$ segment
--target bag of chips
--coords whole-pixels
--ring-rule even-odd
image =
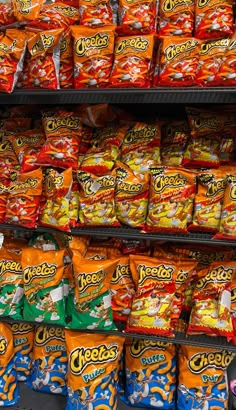
[[[119,0],[119,26],[117,27],[117,31],[120,36],[129,35],[137,35],[141,34],[143,35],[155,33],[157,25],[158,3],[156,0],[134,1],[136,0]]]
[[[25,320],[38,322],[42,322],[54,324],[65,325],[65,306],[63,284],[64,260],[64,250],[54,251],[47,251],[45,252],[39,249],[31,248],[25,248],[22,252],[22,263],[24,282],[24,291],[25,295],[23,316]]]
[[[21,166],[21,171],[26,172],[33,171],[39,167],[35,164],[37,157],[38,151],[45,141],[45,136],[43,130],[39,129],[34,129],[32,130],[26,131],[19,133],[15,135],[12,141],[13,147],[18,159],[19,163]]]
[[[70,30],[69,29],[65,32],[64,32],[60,47],[60,88],[65,89],[69,88],[73,88],[74,84],[74,72],[73,51],[73,42]]]
[[[10,324],[13,336],[14,344],[14,351],[15,369],[17,373],[17,381],[27,381],[30,377],[32,365],[32,356],[34,337],[34,326],[24,323],[19,323],[15,322]]]
[[[185,0],[176,2],[169,0],[160,0],[159,7],[159,14],[160,18],[159,22],[158,33],[159,37],[172,36],[172,35],[189,37],[193,35],[194,23],[194,0]]]
[[[199,59],[199,41],[192,37],[181,37],[169,36],[162,39],[157,56],[156,64],[153,81],[154,86],[166,86],[177,87],[192,86],[196,84],[196,75]]]
[[[44,3],[44,0],[32,0],[26,1],[16,0],[12,0],[11,4],[12,4],[14,15],[18,22],[23,23],[25,23],[32,20],[37,19],[42,8]]]
[[[12,4],[11,2],[7,2],[5,3],[1,3],[0,6],[0,27],[1,29],[9,26],[16,25],[17,23],[17,21],[14,15]]]
[[[115,194],[115,173],[114,171],[106,175],[98,177],[87,172],[78,171],[77,175],[80,186],[79,201],[80,202],[79,219],[80,223],[84,225],[109,225],[118,226],[119,224],[115,212],[115,202],[114,198]]]
[[[119,37],[116,39],[114,55],[114,61],[110,79],[111,87],[134,87],[143,88],[150,87],[152,62],[154,46],[154,35],[139,35],[141,36],[125,37]]]
[[[122,223],[128,225],[132,227],[138,227],[143,228],[146,220],[147,210],[148,206],[149,186],[149,174],[147,173],[141,174],[136,171],[132,171],[129,167],[117,161],[116,166],[116,178],[115,201],[117,219]]]
[[[62,37],[62,28],[57,30],[46,30],[41,32],[35,33],[30,33],[28,40],[28,50],[31,56],[29,62],[30,69],[28,82],[29,88],[46,89],[59,89],[60,87],[59,77],[60,63],[60,45]]]
[[[197,0],[195,3],[195,37],[202,39],[215,39],[225,37],[232,35],[234,31],[233,26],[233,0],[225,0],[219,3],[215,0]]]
[[[33,354],[33,364],[30,382],[28,383],[30,387],[37,391],[45,393],[67,395],[67,390],[66,378],[67,374],[67,356],[65,340],[65,330],[59,327],[47,326],[36,326],[35,332]]]
[[[88,409],[92,407],[103,410],[117,410],[118,398],[117,389],[118,373],[117,369],[122,351],[123,343],[123,338],[116,336],[111,336],[95,334],[91,337],[91,334],[81,333],[65,330],[66,340],[66,345],[68,353],[68,394],[66,410],[72,410],[76,408],[84,408]]]
[[[80,21],[80,25],[94,27],[100,27],[108,25],[115,23],[115,19],[113,13],[113,9],[110,0],[94,0],[90,2],[84,0],[80,0],[79,5],[80,17],[81,15]]]
[[[5,221],[6,209],[8,193],[8,188],[9,184],[8,181],[0,179],[0,223],[4,223]]]
[[[125,347],[126,377],[125,392],[125,396],[131,406],[137,406],[156,409],[161,408],[168,410],[173,410],[175,407],[176,385],[177,372],[176,371],[176,350],[175,345],[163,342],[141,339],[133,339],[127,341]]]
[[[115,26],[111,25],[112,26],[105,26],[98,29],[81,26],[72,26],[71,29],[72,35],[74,39],[74,84],[75,88],[98,87],[103,87],[108,85],[112,67],[115,33]]]
[[[102,128],[106,127],[108,123],[116,119],[116,115],[114,111],[114,108],[110,106],[112,105],[106,104],[97,104],[93,105],[85,104],[81,104],[74,110],[81,119],[82,124],[93,128]]]
[[[127,324],[126,331],[137,332],[145,334],[156,334],[166,336],[173,336],[173,330],[171,326],[171,314],[175,291],[175,279],[178,269],[175,263],[167,259],[161,258],[157,259],[138,255],[130,255],[130,266],[133,279],[136,288],[136,292],[133,299],[132,308]]]
[[[214,239],[236,239],[236,222],[235,224],[236,218],[236,175],[234,171],[234,176],[227,176],[227,185],[224,194],[221,216],[219,233],[215,235]]]
[[[83,157],[80,167],[81,170],[90,173],[90,172],[98,176],[105,175],[112,171],[112,170],[119,155],[119,149],[115,146],[109,146],[106,148],[90,148]]]
[[[0,353],[1,351],[0,360],[0,375],[1,379],[0,390],[0,406],[15,406],[19,398],[18,386],[16,376],[16,372],[14,362],[14,356],[13,337],[11,329],[9,325],[5,323],[0,323]]]
[[[27,24],[27,29],[29,30],[38,31],[53,30],[62,28],[64,31],[70,26],[78,22],[80,15],[78,9],[72,6],[69,6],[59,1],[59,2],[44,5],[37,19],[32,21]]]
[[[111,295],[110,290],[110,282],[116,268],[119,260],[91,260],[83,259],[79,252],[73,251],[73,262],[74,272],[75,288],[74,307],[71,307],[72,313],[72,321],[69,327],[76,329],[104,329],[102,330],[116,329],[112,319]]]
[[[231,295],[231,283],[236,271],[236,261],[224,262],[218,261],[220,262],[213,262],[209,268],[198,272],[198,280],[195,287],[193,295],[193,305],[188,330],[188,334],[202,334],[219,335],[227,337],[229,341],[233,336],[233,332],[232,321],[230,313]]]
[[[13,138],[11,138],[11,134],[3,132],[2,135],[2,142],[0,142],[0,158],[1,178],[7,182],[9,182],[13,180],[15,180],[17,174],[18,174],[20,166],[15,152],[13,148],[13,143],[12,145]],[[3,137],[5,133],[6,137]]]
[[[225,41],[227,44],[218,72],[216,73],[216,77],[218,81],[219,85],[226,86],[235,86],[236,84],[236,77],[235,68],[236,62],[235,64],[236,58],[236,38],[234,34],[230,39],[221,40],[221,41]]]
[[[9,29],[4,32],[0,32],[0,42],[1,46],[0,51],[0,92],[12,93],[14,89],[23,66],[23,61],[26,48],[26,37],[24,32],[16,29]]]
[[[185,119],[181,119],[177,120],[173,119],[167,119],[163,121],[161,128],[161,164],[167,166],[180,166],[182,162],[184,151],[187,143],[190,136],[190,131],[188,123]]]
[[[206,87],[213,86],[217,86],[222,85],[218,74],[222,65],[225,55],[230,43],[230,39],[228,38],[218,40],[204,41],[200,43],[200,54],[198,67],[197,72],[196,80],[197,84]]]
[[[195,347],[181,345],[179,353],[179,376],[177,394],[177,402],[178,410],[207,409],[228,410],[228,385],[226,373],[226,370],[234,357],[234,353],[219,349],[219,350],[207,348]]]
[[[147,230],[154,230],[174,232],[187,232],[187,225],[191,222],[192,218],[193,203],[196,190],[196,176],[194,172],[180,167],[160,167],[158,168],[152,168],[151,172],[149,202],[147,220]]]

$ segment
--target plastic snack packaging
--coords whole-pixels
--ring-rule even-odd
[[[60,63],[60,45],[62,37],[63,29],[59,29],[55,30],[49,30],[40,32],[30,33],[28,40],[28,50],[31,56],[29,60],[29,67],[30,65],[28,84],[29,88],[48,89],[59,89],[60,87],[59,77]]]
[[[110,146],[108,144],[106,148],[90,148],[83,157],[80,167],[81,170],[89,173],[90,172],[98,176],[105,175],[112,170],[119,155],[119,148],[114,145]]]
[[[4,3],[0,4],[0,25],[1,29],[9,26],[16,25],[17,23],[17,21],[14,15],[13,9],[11,3],[5,2],[7,3]]]
[[[105,148],[113,146],[120,148],[123,142],[123,140],[125,136],[128,129],[128,125],[117,125],[116,123],[112,123],[102,128],[95,129],[95,130],[92,141],[92,146],[96,148],[96,147],[105,149]]]
[[[141,172],[143,173],[150,170],[151,167],[160,165],[161,161],[160,156],[161,134],[160,123],[158,121],[149,124],[141,122],[136,123],[128,129],[123,140],[121,151],[122,158],[122,162],[132,169],[130,170]]]
[[[211,264],[209,268],[198,272],[198,280],[195,287],[193,295],[193,305],[188,330],[188,334],[199,334],[203,333],[205,334],[225,336],[229,340],[231,340],[233,336],[233,332],[232,321],[230,313],[231,305],[231,283],[236,272],[236,261],[224,262],[218,261]]]
[[[73,52],[73,42],[71,34],[70,29],[66,29],[68,30],[63,34],[63,38],[61,42],[60,49],[60,88],[64,89],[67,88],[73,88],[74,84],[73,76],[74,74]]]
[[[91,334],[82,333],[66,330],[66,345],[68,353],[68,394],[66,410],[72,410],[85,408],[87,409],[91,408],[105,410],[117,410],[117,401],[118,397],[117,390],[118,373],[117,369],[122,351],[123,343],[123,338],[116,336],[111,336],[95,334],[91,338]]]
[[[219,72],[222,64],[225,57],[225,54],[228,49],[230,42],[230,38],[225,38],[223,39],[203,41],[200,44],[200,54],[199,63],[197,71],[196,83],[204,87],[207,86],[207,87],[212,86],[218,86],[222,84],[219,78]]]
[[[1,353],[0,360],[0,375],[1,379],[0,394],[0,406],[15,406],[19,398],[18,386],[16,376],[16,372],[14,362],[14,356],[13,337],[11,329],[9,325],[5,323],[0,323],[0,349]]]
[[[224,239],[228,240],[232,239],[236,239],[236,222],[235,224],[236,218],[236,175],[234,171],[234,176],[227,176],[227,185],[224,194],[224,198],[222,208],[219,233],[215,235],[214,239]]]
[[[193,35],[194,23],[194,0],[183,0],[177,3],[170,0],[160,0],[159,7],[159,11],[160,19],[159,23],[158,32],[159,37],[176,35],[177,36],[189,37]]]
[[[12,4],[14,15],[16,18],[18,22],[23,23],[36,19],[39,15],[44,3],[44,0],[34,0],[24,1],[16,0],[12,0]]]
[[[79,187],[78,182],[73,180],[71,191],[69,206],[69,213],[70,223],[70,227],[73,228],[77,225],[79,214]]]
[[[82,124],[92,128],[103,128],[107,126],[107,123],[116,119],[116,115],[113,108],[108,104],[98,104],[92,105],[86,104],[82,104],[77,107],[75,112],[76,112],[81,119]]]
[[[234,353],[223,350],[219,350],[207,348],[195,347],[181,345],[179,353],[179,380],[177,392],[177,405],[179,410],[192,410],[193,408],[206,409],[228,410],[228,385],[226,373],[226,370],[234,357]]]
[[[177,87],[192,86],[196,84],[196,73],[199,61],[199,41],[192,37],[181,37],[169,36],[162,39],[157,55],[156,64],[153,81],[154,86],[166,86]]]
[[[64,250],[54,251],[43,251],[39,249],[31,248],[25,248],[22,252],[22,263],[24,282],[24,291],[25,295],[23,316],[25,320],[50,323],[65,326],[65,307],[63,283],[64,261]]]
[[[163,408],[166,410],[173,410],[175,407],[176,385],[176,350],[175,345],[163,342],[140,339],[127,340],[125,347],[126,375],[125,396],[130,404],[134,406],[138,406],[148,408]]]
[[[147,212],[148,205],[149,187],[149,174],[147,173],[141,174],[136,171],[132,171],[129,167],[117,161],[116,166],[116,183],[115,198],[116,214],[119,221],[124,224],[128,225],[132,227],[138,227],[143,228],[145,224]]]
[[[109,174],[98,177],[87,172],[79,171],[77,174],[80,187],[80,194],[79,199],[80,203],[79,218],[80,223],[84,225],[109,225],[118,226],[119,224],[115,212],[115,202],[114,198],[115,194],[115,172],[113,171]]]
[[[118,37],[115,44],[114,61],[110,81],[112,87],[134,87],[143,88],[150,87],[151,77],[152,62],[154,47],[154,35],[139,35],[141,36]]]
[[[115,35],[115,25],[107,26],[99,28],[91,28],[83,26],[72,26],[71,29],[72,35],[74,39],[74,84],[75,88],[98,87],[103,87],[108,85],[112,67]]]
[[[192,171],[179,167],[160,167],[156,168],[152,168],[151,172],[149,202],[146,226],[146,230],[156,230],[172,232],[187,232],[187,227],[192,218],[193,202],[196,190],[196,174]]]
[[[229,36],[233,34],[233,0],[225,0],[219,4],[216,0],[211,0],[207,1],[197,0],[195,4],[195,37],[202,39],[215,39]]]
[[[86,252],[85,259],[94,260],[102,260],[109,259],[108,256],[108,246],[104,245],[105,246],[100,245],[90,244]]]
[[[72,321],[70,325],[71,328],[90,329],[104,329],[102,330],[116,329],[112,319],[111,295],[110,290],[110,282],[119,261],[119,259],[107,260],[91,260],[83,259],[78,251],[73,251],[73,257],[74,275],[75,287],[74,306],[71,307],[72,313]]]
[[[13,147],[11,136],[13,134],[8,132],[3,131],[1,134],[2,134],[2,140],[0,143],[0,166],[2,171],[1,174],[1,178],[7,182],[14,180],[19,170],[19,163]]]
[[[235,344],[236,346],[236,278],[234,277],[231,284],[231,313],[233,328],[233,332],[234,334],[232,340],[233,344]]]
[[[39,168],[31,172],[19,174],[16,181],[11,183],[8,189],[9,194],[7,201],[6,215],[5,219],[7,223],[18,225],[28,228],[35,228],[37,224],[38,217],[39,211],[40,197],[42,192],[42,170]]]
[[[65,235],[68,242],[68,247],[73,254],[74,249],[76,251],[77,251],[84,257],[87,251],[88,245],[89,247],[89,242],[90,238],[85,236],[80,237],[76,236]]]
[[[127,322],[131,309],[133,297],[135,292],[135,288],[131,273],[128,255],[124,255],[116,248],[108,248],[108,258],[119,258],[118,264],[112,276],[111,283],[112,306],[113,316],[114,320],[125,322]]]
[[[24,323],[15,323],[10,324],[13,336],[14,342],[14,353],[15,367],[17,374],[17,381],[27,381],[30,376],[32,365],[32,356],[34,337],[34,326]]]
[[[133,279],[135,284],[136,292],[133,299],[132,308],[127,324],[126,331],[137,332],[147,334],[156,334],[166,336],[173,336],[173,330],[171,326],[171,314],[175,291],[175,278],[178,271],[178,268],[175,263],[168,259],[160,258],[159,259],[136,255],[130,255],[130,266]]]
[[[9,183],[5,180],[1,180],[0,178],[0,223],[4,223],[5,222],[6,208],[8,193],[8,187]]]
[[[66,395],[67,393],[66,377],[67,373],[67,356],[65,340],[65,331],[64,329],[51,326],[42,326],[40,325],[36,327],[35,332],[33,354],[33,363],[31,377],[30,381],[27,384],[35,390],[45,393]]]
[[[39,167],[35,164],[37,158],[37,154],[40,148],[45,141],[45,136],[43,130],[39,129],[31,129],[33,130],[26,131],[16,134],[12,140],[13,147],[16,154],[19,162],[21,166],[21,171],[26,172],[33,171]]]
[[[62,28],[64,31],[70,26],[78,22],[79,18],[79,13],[78,9],[72,6],[68,6],[68,5],[61,2],[55,2],[57,3],[48,4],[44,5],[37,19],[32,21],[27,24],[27,30],[40,31],[60,29]]]
[[[235,64],[236,58],[236,36],[234,35],[228,40],[227,45],[227,47],[223,56],[221,64],[217,73],[216,76],[220,85],[225,86],[235,86],[236,84]]]
[[[112,5],[110,0],[91,0],[93,1],[80,0],[79,5],[79,9],[81,17],[80,20],[80,25],[94,27],[99,27],[115,24]]]
[[[23,289],[23,272],[21,262],[21,252],[17,249],[13,249],[8,246],[4,244],[4,245],[0,250],[0,270],[1,274],[0,279],[0,316],[8,316],[14,319],[22,319],[23,297],[24,292]]]
[[[135,0],[119,0],[119,25],[117,31],[120,36],[129,35],[145,35],[155,33],[157,25],[158,3],[156,0],[139,1]]]
[[[26,48],[26,37],[24,32],[16,29],[9,29],[4,32],[0,32],[0,42],[1,46],[0,55],[0,91],[3,92],[9,93],[13,92],[17,82],[18,78],[23,66],[23,61]]]
[[[190,131],[188,123],[185,119],[180,120],[182,119],[176,120],[167,119],[163,121],[161,128],[161,161],[162,165],[169,166],[180,166],[182,162],[184,151],[187,143],[190,136]]]

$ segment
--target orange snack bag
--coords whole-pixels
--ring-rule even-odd
[[[153,258],[136,255],[130,255],[130,266],[132,275],[136,288],[136,292],[133,299],[132,308],[127,324],[126,331],[137,332],[147,334],[156,334],[166,336],[173,336],[173,330],[171,324],[171,313],[173,305],[175,290],[175,284],[174,280],[177,273],[178,269],[175,263],[167,259],[161,258]]]
[[[30,324],[14,322],[10,324],[13,336],[14,342],[14,348],[15,358],[14,356],[15,363],[15,367],[17,374],[17,381],[27,381],[30,377],[32,365],[32,354],[34,338],[34,326],[30,325]]]
[[[231,303],[231,283],[233,278],[236,273],[236,262],[231,261],[227,262],[218,261],[211,264],[209,268],[198,272],[198,280],[195,287],[193,295],[193,305],[188,330],[188,334],[200,333],[225,336],[230,340],[233,336],[233,330],[232,321],[230,313]]]
[[[96,104],[95,105],[83,104],[79,105],[75,110],[75,111],[79,116],[81,118],[81,122],[85,125],[89,127],[96,128],[103,128],[107,126],[107,123],[116,119],[116,115],[114,112],[113,108],[108,104],[103,104]]]
[[[81,224],[86,225],[119,225],[115,212],[115,172],[102,176],[98,177],[87,172],[78,171],[78,179],[80,186],[80,193],[79,200],[80,204],[79,219]]]
[[[71,29],[72,35],[74,39],[74,84],[75,88],[98,87],[103,87],[108,85],[112,67],[115,33],[115,26],[105,26],[98,29],[81,26],[72,26]]]
[[[87,251],[87,249],[89,245],[89,241],[90,241],[89,237],[83,236],[85,237],[82,237],[66,235],[66,238],[68,242],[68,246],[71,251],[75,250],[79,252],[84,257]]]
[[[19,399],[19,394],[15,367],[14,358],[14,354],[13,337],[11,329],[9,325],[5,323],[0,323],[0,343],[1,347],[0,366],[1,381],[2,381],[0,389],[0,398],[1,406],[5,407],[12,406],[16,406]]]
[[[94,27],[99,27],[109,25],[115,23],[113,16],[113,11],[110,0],[91,0],[93,1],[80,0],[79,5],[79,9],[81,17],[80,20],[80,25]]]
[[[15,179],[20,167],[19,164],[17,157],[13,148],[11,135],[2,138],[2,142],[0,142],[0,160],[1,174],[1,178],[2,178],[9,181]]]
[[[224,0],[223,2],[218,0],[197,0],[195,4],[195,37],[202,39],[215,39],[229,36],[233,34],[233,0]]]
[[[148,230],[154,230],[174,232],[187,232],[187,225],[191,222],[192,218],[193,203],[196,190],[196,174],[193,172],[180,167],[160,167],[151,169],[150,189],[147,222],[146,222]]]
[[[29,88],[58,89],[60,88],[59,78],[60,60],[60,45],[62,34],[62,28],[57,30],[48,30],[43,32],[35,33],[31,33],[28,40],[28,50],[31,56],[29,63],[30,67],[29,74],[29,80],[28,82]]]
[[[136,35],[143,34],[141,35],[151,34],[156,32],[157,20],[157,14],[158,2],[155,0],[119,0],[119,16],[120,24],[117,29],[119,36],[130,35]]]
[[[27,25],[27,29],[35,31],[40,31],[60,29],[66,30],[70,26],[78,22],[80,16],[77,8],[70,6],[59,1],[55,3],[50,4],[46,4],[42,9],[41,13],[39,14],[38,18],[32,21]]]
[[[30,21],[38,18],[40,12],[43,6],[44,2],[44,0],[29,0],[25,1],[17,0],[12,0],[12,4],[14,15],[18,21],[19,23]]]
[[[115,146],[107,146],[107,148],[92,148],[88,149],[81,162],[80,169],[86,172],[91,172],[98,176],[105,175],[112,171],[112,170],[119,155],[119,149]]]
[[[116,181],[115,198],[116,214],[119,221],[124,224],[128,225],[132,227],[144,227],[146,219],[148,205],[149,187],[149,173],[142,174],[132,170],[128,167],[120,162],[116,162]]]
[[[13,11],[12,4],[7,2],[5,3],[1,3],[0,6],[0,27],[3,28],[7,27],[8,26],[15,25],[17,22]]]
[[[177,36],[184,36],[189,37],[193,35],[194,23],[194,0],[182,0],[178,2],[175,2],[171,0],[160,0],[159,7],[159,15],[160,17],[158,33],[159,37],[176,35]]]
[[[37,225],[39,210],[40,198],[42,191],[42,169],[37,169],[33,171],[26,173],[20,173],[17,178],[16,182],[12,182],[8,188],[9,193],[7,201],[6,215],[5,219],[7,223],[18,225],[29,228],[35,228]]]
[[[97,245],[92,245],[90,244],[86,252],[85,259],[94,260],[103,260],[108,259],[108,248],[107,246]]]
[[[44,131],[47,138],[60,137],[64,136],[65,137],[69,135],[77,137],[81,135],[81,121],[79,116],[71,111],[68,111],[59,109],[59,110],[46,111],[42,113],[42,119]]]
[[[93,147],[101,148],[105,149],[108,147],[115,146],[120,149],[125,136],[129,126],[125,125],[117,126],[116,124],[110,123],[112,124],[106,126],[102,128],[97,128],[93,136],[92,143]]]
[[[69,29],[65,32],[64,33],[63,38],[61,42],[60,49],[60,88],[73,88],[74,82],[74,72],[73,51],[73,42],[70,30]]]
[[[171,166],[181,166],[184,150],[190,135],[190,130],[187,121],[183,119],[177,120],[165,119],[167,120],[163,120],[163,124],[161,127],[161,161],[162,165]]]
[[[16,29],[9,29],[5,32],[1,32],[0,35],[0,91],[9,93],[13,92],[14,89],[23,66],[23,61],[25,52],[26,44],[26,38],[25,33],[21,31]]]
[[[219,233],[215,235],[214,239],[236,239],[236,222],[235,224],[236,218],[236,173],[234,170],[233,176],[227,176],[227,185],[224,194],[221,216]]]
[[[153,81],[154,86],[175,86],[179,87],[186,86],[192,86],[196,84],[196,74],[199,58],[199,42],[197,39],[190,37],[186,38],[174,36],[164,37],[159,47]]]
[[[230,43],[230,38],[224,38],[224,39],[204,41],[200,43],[200,50],[199,65],[198,65],[196,81],[198,85],[205,86],[217,86],[221,85],[220,79],[218,74],[224,59],[225,55]]]
[[[25,132],[17,133],[12,140],[13,147],[16,154],[19,162],[21,166],[21,171],[26,172],[34,170],[39,167],[35,164],[37,158],[37,154],[40,148],[43,144],[45,140],[45,136],[43,130],[39,129],[33,129]]]
[[[150,87],[151,74],[151,70],[154,46],[154,35],[139,35],[141,36],[125,37],[118,37],[115,44],[114,61],[110,81],[112,87],[142,87],[140,88]]]
[[[227,47],[224,54],[222,61],[222,62],[216,75],[216,77],[219,83],[219,85],[226,86],[235,86],[236,84],[236,75],[235,71],[236,61],[236,38],[235,34],[229,39],[228,40]]]

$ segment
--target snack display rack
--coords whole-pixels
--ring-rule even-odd
[[[191,87],[189,88],[168,88],[146,89],[117,89],[61,90],[55,91],[41,90],[37,91],[25,90],[18,90],[10,94],[0,94],[0,105],[33,104],[57,104],[70,105],[82,103],[104,103],[140,106],[144,104],[153,105],[157,104],[163,110],[163,104],[178,110],[177,104],[181,105],[192,104],[231,104],[236,103],[236,88],[219,87],[213,88],[199,88]],[[207,245],[213,244],[221,247],[228,246],[232,246],[236,247],[236,241],[230,240],[215,240],[211,234],[199,232],[184,234],[143,233],[139,229],[123,226],[119,227],[79,227],[72,229],[71,235],[89,235],[102,238],[109,237],[136,239],[145,239],[151,241],[165,241],[183,243],[199,243]],[[23,410],[38,410],[42,409],[47,410],[51,409],[60,410],[65,409],[65,398],[60,396],[37,393],[29,389],[25,384],[20,383],[20,401],[15,407],[3,407],[3,408]],[[168,341],[177,344],[182,344],[222,349],[226,349],[236,353],[236,345],[227,342],[225,337],[212,337],[204,335],[194,336],[187,336],[183,333],[177,331],[174,338],[169,338],[147,335],[144,337],[150,340]],[[104,331],[105,334],[109,334],[126,337],[134,337],[143,339],[143,335],[128,333],[124,333],[122,326],[116,331]],[[0,224],[0,232],[4,229],[24,232],[28,230],[22,227],[4,224]],[[50,228],[39,227],[31,231],[42,232],[59,232]],[[87,333],[102,333],[102,331],[90,330],[85,329]],[[10,323],[12,319],[4,318],[0,320]],[[119,407],[123,410],[130,408],[123,404]],[[156,110],[155,105],[152,110]]]

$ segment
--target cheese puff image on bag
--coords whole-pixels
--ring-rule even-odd
[[[24,323],[12,323],[10,324],[13,336],[14,342],[14,351],[15,355],[14,357],[15,363],[15,367],[17,374],[17,381],[25,381],[29,380],[31,372],[33,355],[34,335],[34,326]]]
[[[54,251],[49,251],[45,252],[39,249],[31,248],[25,248],[22,252],[22,262],[24,281],[24,291],[25,295],[23,316],[25,320],[38,322],[42,322],[61,325],[65,325],[65,307],[63,281],[64,263],[64,250]]]
[[[192,218],[193,202],[196,189],[196,177],[195,173],[180,167],[159,167],[157,168],[152,168],[151,172],[149,202],[147,220],[147,230],[155,230],[173,232],[187,232],[187,225],[191,222]]]
[[[44,0],[34,0],[24,1],[16,0],[12,0],[12,5],[14,14],[18,22],[23,23],[25,23],[32,20],[37,19],[42,8],[44,3]]]
[[[219,349],[217,350],[208,348],[194,347],[181,345],[179,353],[179,379],[177,393],[177,402],[178,410],[207,409],[228,410],[228,383],[226,373],[227,368],[233,359],[234,357],[234,353]]]
[[[225,58],[225,54],[229,46],[230,42],[230,38],[224,38],[226,39],[202,41],[200,44],[200,54],[199,63],[197,71],[197,76],[196,80],[199,85],[204,86],[217,86],[221,85],[218,73],[219,73],[222,63]]]
[[[13,337],[11,329],[9,325],[5,323],[0,323],[0,353],[1,351],[0,360],[0,375],[1,379],[0,390],[0,405],[8,407],[9,406],[15,406],[19,398],[18,386],[17,382],[15,366],[14,361],[14,356]]]
[[[216,39],[229,36],[233,34],[233,0],[225,0],[220,2],[217,0],[197,0],[195,3],[195,37],[202,39]]]
[[[99,177],[96,176],[87,172],[78,171],[77,175],[80,187],[79,198],[80,205],[79,218],[80,223],[84,225],[111,225],[116,226],[120,225],[115,214],[115,202],[114,198],[115,194],[115,173],[114,171],[110,174]]]
[[[115,17],[113,14],[113,8],[110,0],[94,0],[88,1],[84,0],[80,0],[79,7],[80,14],[81,16],[80,21],[80,25],[94,27],[100,27],[108,25],[112,25],[115,21]]]
[[[75,289],[74,301],[70,300],[71,304],[74,303],[74,306],[71,306],[72,316],[71,328],[90,329],[100,329],[107,330],[116,328],[113,322],[112,315],[110,284],[112,276],[120,259],[112,260],[91,260],[83,259],[80,253],[73,251],[73,258]]]
[[[175,345],[163,342],[140,339],[127,340],[125,347],[126,380],[125,395],[131,405],[149,408],[162,408],[166,410],[175,410],[176,380],[176,350]]]
[[[178,271],[178,267],[170,260],[162,258],[154,258],[136,255],[130,255],[130,266],[133,279],[135,284],[136,292],[133,299],[132,308],[127,324],[126,331],[137,332],[147,334],[156,334],[166,336],[173,336],[173,331],[171,327],[171,313],[173,305],[175,290],[175,277]]]
[[[60,29],[62,28],[65,32],[68,27],[78,22],[80,17],[78,9],[72,6],[68,6],[68,5],[64,3],[59,1],[59,2],[44,5],[37,19],[32,21],[27,24],[27,29],[31,31],[40,31]]]
[[[156,32],[157,21],[158,3],[156,0],[130,0],[119,0],[119,26],[117,27],[117,31],[120,36],[128,35],[151,34]]]
[[[173,119],[164,119],[161,128],[161,164],[167,166],[180,166],[182,162],[184,151],[187,143],[190,136],[190,129],[188,123],[185,119],[181,119],[177,120]]]
[[[45,393],[67,395],[67,388],[66,381],[68,365],[67,364],[67,356],[65,340],[65,330],[61,328],[50,326],[44,326],[40,325],[35,328],[35,332],[33,352],[33,363],[31,375],[31,378],[27,384],[32,388],[37,391]]]
[[[66,344],[68,355],[68,394],[66,410],[80,410],[84,409],[105,410],[117,410],[118,400],[117,388],[118,376],[118,364],[122,353],[123,343],[123,338],[116,336],[111,336],[95,334],[91,338],[91,334],[81,333],[65,330],[66,340]]]
[[[97,29],[81,26],[72,26],[71,30],[74,41],[74,84],[75,88],[99,87],[103,87],[108,85],[112,67],[115,35],[115,26],[111,25],[112,26],[105,26]]]
[[[12,141],[13,147],[18,159],[21,166],[21,172],[28,172],[36,169],[39,167],[35,164],[37,157],[37,155],[41,146],[42,146],[45,141],[45,135],[42,129],[32,129],[34,130],[25,131],[16,134]]]
[[[194,23],[194,0],[182,0],[178,2],[171,0],[160,0],[159,7],[159,12],[160,18],[158,32],[159,37],[170,36],[174,35],[179,36],[188,37],[193,35]]]
[[[198,280],[195,286],[193,297],[193,305],[188,330],[188,334],[204,334],[225,336],[228,340],[232,339],[233,335],[232,319],[230,314],[231,302],[231,283],[236,272],[236,265],[235,261],[226,262],[221,261],[217,262],[213,262],[208,269],[202,270],[198,272]]]
[[[231,239],[235,240],[236,238],[236,181],[236,176],[234,172],[234,176],[227,176],[227,185],[224,194],[220,224],[220,228],[219,233],[215,235],[214,239]]]
[[[110,81],[112,87],[134,87],[143,88],[150,87],[152,62],[154,46],[154,35],[139,35],[141,36],[125,37],[119,37],[116,39],[114,55],[114,61]]]
[[[216,75],[218,81],[220,85],[225,86],[235,86],[236,84],[236,76],[235,72],[236,62],[236,36],[234,35],[228,40],[226,49],[219,69]],[[222,40],[225,41],[227,40]]]
[[[171,36],[169,37],[164,37],[161,42],[157,56],[156,65],[154,72],[154,77],[153,82],[154,86],[172,86],[170,87],[192,86],[196,84],[196,75],[199,59],[199,41],[191,36],[187,38]]]

